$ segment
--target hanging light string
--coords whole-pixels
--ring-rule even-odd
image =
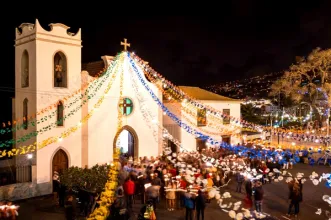
[[[207,120],[203,117],[199,117],[197,113],[196,108],[193,110],[189,108],[187,103],[186,100],[182,101],[178,100],[176,97],[172,97],[170,93],[163,89],[162,85],[159,84],[155,78],[151,77],[151,75],[146,72],[143,67],[139,66],[144,72],[146,77],[161,91],[163,95],[167,100],[166,102],[171,104],[172,108],[174,111],[179,112],[183,111],[186,113],[181,115],[188,123],[194,126],[197,124],[193,122],[185,115],[189,115],[192,118],[203,123],[206,123],[206,127],[217,129],[218,132],[215,132],[201,128],[198,129],[201,130],[201,131],[210,135],[217,136],[224,135],[228,135],[236,133],[238,134],[241,130],[232,126],[230,130],[229,126],[225,126],[222,124],[217,123],[219,124],[213,122],[213,120]],[[208,112],[206,115],[209,116]]]
[[[76,98],[73,102],[66,104],[67,110],[71,108],[79,101],[79,105],[66,114],[62,119],[59,119],[52,123],[48,124],[41,128],[37,131],[33,131],[27,134],[25,134],[21,137],[16,139],[11,139],[4,141],[0,141],[0,147],[10,147],[15,144],[21,144],[33,137],[35,137],[45,132],[49,131],[58,126],[58,123],[66,121],[70,117],[74,115],[87,103],[89,99],[93,98],[96,94],[98,90],[99,90],[109,77],[110,75],[109,73],[113,70],[114,64],[116,62],[112,62],[110,66],[101,79],[102,80],[97,80],[91,83],[90,85],[81,96]],[[38,124],[48,123],[52,118],[56,116],[58,110],[57,110],[47,115],[42,117],[36,121],[30,122],[31,126],[35,126]],[[92,91],[94,84],[97,84],[98,81],[98,85]],[[17,129],[20,130],[22,129]]]
[[[153,137],[157,144],[160,140],[163,144],[163,152],[166,152],[167,155],[169,151],[168,145],[166,141],[169,140],[173,142],[177,147],[183,151],[187,151],[178,140],[174,138],[162,124],[157,120],[154,119],[159,117],[156,116],[158,115],[153,114],[150,109],[149,103],[148,103],[146,97],[143,92],[139,92],[139,86],[137,82],[138,79],[134,79],[136,78],[134,72],[133,74],[132,69],[130,66],[129,70],[130,76],[131,86],[133,89],[135,96],[139,103],[139,109],[147,126],[152,130]],[[162,130],[162,136],[160,137],[158,129]]]
[[[168,88],[167,93],[170,93],[174,98],[179,100],[183,100],[194,109],[198,108],[207,110],[207,114],[214,120],[218,122],[219,124],[223,124],[223,120],[225,119],[229,119],[231,124],[234,126],[240,127],[248,127],[255,130],[260,129],[261,129],[261,125],[255,125],[251,123],[236,118],[225,114],[214,108],[210,106],[203,104],[197,100],[183,92],[182,90],[174,85],[169,81],[165,79],[165,78],[150,67],[140,58],[136,55],[133,55],[133,59],[141,66],[145,69],[145,72],[150,75],[149,76],[154,78],[162,82],[164,87]]]
[[[115,162],[110,165],[109,164],[109,169],[108,178],[103,191],[100,196],[100,198],[98,202],[99,206],[93,210],[93,211],[86,220],[103,220],[107,218],[109,214],[109,208],[111,205],[115,200],[116,191],[118,183],[118,177],[119,171],[118,166],[119,168],[119,162]],[[114,151],[114,157],[118,157],[116,154]]]
[[[94,105],[92,110],[85,116],[83,118],[77,125],[71,127],[64,132],[60,135],[58,136],[50,137],[40,142],[36,142],[30,145],[26,146],[22,146],[15,148],[11,150],[0,150],[0,158],[5,156],[10,157],[18,155],[22,155],[39,150],[49,145],[57,142],[61,142],[64,139],[78,130],[81,126],[87,122],[90,117],[94,114],[96,108],[99,108],[100,106],[103,102],[105,98],[105,95],[108,93],[112,86],[117,74],[116,74],[118,70],[118,67],[124,65],[120,62],[116,62],[114,71],[113,71],[111,79],[110,79],[106,88],[103,94]]]
[[[15,132],[15,131],[24,127],[26,123],[27,120],[28,126],[34,126],[35,123],[38,122],[37,117],[55,109],[54,113],[55,112],[57,112],[57,106],[61,103],[59,102],[69,103],[73,103],[69,100],[73,99],[78,101],[80,98],[82,94],[86,94],[86,90],[93,88],[93,87],[97,81],[97,79],[105,74],[106,74],[106,70],[110,68],[109,67],[105,68],[99,72],[95,78],[91,79],[86,82],[82,83],[81,81],[78,83],[82,84],[82,85],[80,89],[75,90],[74,92],[59,99],[54,103],[52,104],[47,105],[49,106],[43,108],[36,113],[30,115],[25,118],[25,117],[21,118],[17,118],[14,120],[2,123],[2,129],[0,129],[0,135]],[[64,108],[68,108],[68,104],[64,104]]]
[[[93,220],[106,219],[109,214],[109,209],[110,205],[114,202],[115,198],[116,190],[118,183],[118,175],[119,171],[118,166],[119,162],[115,162],[110,165],[110,169],[107,182],[106,182],[104,191],[101,193],[99,201],[99,207],[98,207],[91,213],[87,219],[89,220]],[[120,72],[120,90],[119,92],[120,100],[122,100],[123,92],[123,78],[124,80],[123,73],[124,61],[125,55],[124,57],[122,52],[120,58],[121,63]],[[117,133],[121,131],[122,125],[122,111],[118,110]],[[113,157],[114,161],[119,159],[119,152],[120,154],[118,147],[115,147],[113,153]],[[117,75],[116,73],[115,71],[115,75]]]
[[[164,112],[170,118],[178,125],[183,129],[197,138],[199,138],[205,140],[213,144],[219,144],[222,142],[214,140],[212,137],[203,134],[194,128],[191,127],[185,123],[174,114],[171,112],[169,110],[150,88],[145,80],[142,76],[135,63],[131,58],[129,53],[128,52],[128,57],[130,61],[132,67],[137,76],[138,76],[139,80],[148,93],[152,96],[153,99],[157,104]]]
[[[151,81],[161,80],[163,83],[165,88],[170,88],[165,92],[172,95],[174,100],[175,99],[188,101],[185,99],[188,97],[191,102],[186,102],[196,108],[200,103],[193,99],[195,98],[190,97],[169,81],[165,79],[162,75],[158,73],[145,63],[141,58],[136,55],[132,56],[137,59],[138,62],[142,67],[144,69],[145,75]],[[295,140],[296,136],[301,136],[300,141],[307,141],[312,140],[317,143],[323,142],[322,143],[330,142],[330,137],[321,135],[317,135],[313,134],[307,135],[308,134],[300,135],[302,131],[290,131],[287,138],[290,138]],[[231,121],[235,121],[234,126],[238,125],[238,121],[246,131],[257,131],[261,132],[263,131],[267,132],[271,129],[267,126],[259,125],[242,120],[233,118],[235,117],[230,117]],[[211,111],[216,113],[211,117],[221,115],[221,119],[218,117],[216,120],[220,123],[222,123],[222,120],[227,117],[227,116],[221,113],[217,115],[217,110],[216,110],[209,106],[206,107]],[[277,127],[276,129],[272,128],[272,130],[275,134],[277,131]],[[205,107],[207,106],[202,106]]]
[[[239,148],[247,153],[251,151],[245,147],[240,148],[239,146],[233,147],[230,145],[222,145],[222,142],[209,136],[204,134],[189,126],[183,122],[173,113],[169,111],[169,110],[162,102],[154,93],[150,88],[144,78],[142,77],[140,72],[134,61],[130,58],[130,53],[128,56],[133,69],[137,76],[138,76],[139,80],[146,90],[151,96],[152,98],[163,111],[178,125],[187,132],[193,135],[197,138],[204,140],[207,140],[207,143],[217,146],[221,146],[227,149],[231,149],[231,151],[238,151]],[[255,152],[255,155],[258,156],[262,154],[266,154],[270,149],[263,151],[259,151]],[[299,155],[297,151],[295,155]]]
[[[253,149],[242,146],[234,146],[236,147],[223,143],[220,145],[225,149],[227,149],[237,155],[242,156],[257,158],[265,159],[266,158],[273,159],[271,158],[276,158],[280,160],[284,160],[283,157],[286,153],[291,153],[288,151],[272,151],[269,149],[265,148],[261,150],[253,148]],[[313,173],[310,177],[315,186],[316,185],[322,180],[326,180],[326,185],[327,187],[331,187],[331,179],[330,174],[324,174],[319,176],[319,175],[313,172]],[[134,71],[135,71],[138,78],[145,88],[149,86],[147,84],[143,79],[138,71],[139,71],[136,67],[134,62],[131,58],[130,62]],[[160,102],[156,96],[152,94],[153,92],[149,89],[148,91],[149,93],[157,103],[161,103]],[[298,160],[297,154],[294,154],[295,161],[296,160]],[[166,113],[169,115],[173,114],[169,112]],[[137,88],[137,86],[133,86],[133,88]],[[273,171],[277,173],[277,169]],[[163,110],[167,110],[163,107],[162,108]],[[272,171],[270,174],[273,175]],[[290,176],[287,177],[290,178]],[[319,179],[316,178],[319,177]],[[130,59],[130,54],[129,57]]]
[[[121,62],[122,64],[120,68],[120,77],[119,94],[119,99],[121,103],[123,100],[123,87],[124,75],[125,59],[126,55],[124,55],[125,53],[124,51],[121,56]],[[118,113],[116,134],[119,136],[123,126],[123,118],[124,110],[122,111],[119,107],[117,110]],[[114,150],[115,152],[117,148],[120,149],[121,143],[121,141],[120,143],[121,138],[117,138],[116,147]],[[123,107],[124,109],[124,106]]]
[[[259,125],[235,118],[231,116],[228,116],[209,106],[203,104],[191,97],[186,94],[177,87],[167,80],[160,74],[154,70],[139,57],[133,53],[132,58],[139,64],[143,70],[144,68],[145,76],[151,81],[159,81],[163,83],[163,87],[169,89],[165,93],[171,94],[172,98],[170,99],[180,100],[184,100],[186,104],[191,106],[193,109],[200,108],[206,108],[209,116],[213,118],[213,120],[219,124],[223,124],[223,119],[229,118],[232,125],[234,126],[238,126],[238,128],[243,128],[248,131],[256,131],[261,132],[265,131],[266,132],[270,131],[270,128]],[[305,134],[300,140],[308,140],[314,139],[314,142],[320,143],[330,142],[330,137],[324,136],[309,135]],[[285,135],[290,137],[295,136],[300,136],[300,132],[292,132],[293,135]],[[215,127],[215,124],[210,126]],[[274,132],[278,129],[273,129]]]

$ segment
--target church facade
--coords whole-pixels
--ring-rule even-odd
[[[111,66],[114,56],[102,56],[100,61],[82,64],[81,59],[82,44],[81,37],[81,29],[76,33],[71,33],[66,25],[60,24],[50,24],[50,30],[45,30],[36,19],[35,24],[25,23],[16,29],[15,50],[15,97],[13,101],[14,120],[21,118],[24,127],[13,134],[16,139],[31,133],[39,134],[15,146],[28,145],[41,142],[50,137],[58,137],[56,142],[29,154],[17,156],[8,160],[18,166],[31,166],[31,182],[16,184],[0,187],[0,197],[13,200],[52,193],[52,177],[55,170],[59,172],[71,166],[86,167],[91,167],[97,164],[110,163],[113,159],[113,149],[120,146],[124,152],[136,159],[145,156],[157,156],[161,154],[163,149],[163,140],[162,127],[164,127],[189,150],[196,150],[205,144],[175,125],[168,116],[164,116],[162,111],[148,93],[137,80],[130,80],[134,74],[126,68],[119,69],[114,77],[110,76],[106,81],[104,75],[98,75]],[[240,102],[214,94],[196,87],[181,87],[185,93],[200,100],[204,103],[227,112],[231,116],[240,118]],[[160,100],[164,99],[163,94],[154,83],[148,82],[153,91]],[[67,137],[62,138],[65,133],[75,127],[75,132]],[[88,114],[92,115],[86,123],[82,123],[82,119]],[[173,106],[165,101],[165,105],[171,110]],[[100,99],[104,100],[100,106],[95,106]],[[144,111],[143,106],[147,107],[149,119]],[[179,117],[184,116],[185,112],[180,110]],[[103,92],[112,84],[108,93]],[[233,137],[230,142],[234,143],[238,141]],[[0,166],[4,166],[5,161],[1,161]],[[117,119],[121,117],[121,124]],[[173,151],[181,150],[177,148]]]

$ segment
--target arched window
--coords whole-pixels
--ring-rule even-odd
[[[24,88],[29,87],[29,55],[27,51],[28,50],[24,50],[23,55],[22,53],[21,64],[21,87]]]
[[[28,128],[28,100],[26,97],[23,102],[23,127],[26,131]]]
[[[61,52],[57,52],[54,56],[54,87],[58,87],[65,88],[67,87],[67,60],[65,55]]]
[[[60,101],[57,106],[57,126],[63,126],[64,122],[64,116],[63,111],[64,113],[64,107],[63,102]]]

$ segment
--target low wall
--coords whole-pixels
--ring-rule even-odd
[[[12,201],[25,199],[29,198],[34,197],[50,194],[52,193],[52,186],[50,182],[48,183],[37,184],[33,182],[28,182],[24,183],[20,183],[3,186],[0,187],[0,201],[3,200],[7,200]]]

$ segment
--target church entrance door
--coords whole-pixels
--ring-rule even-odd
[[[52,165],[52,176],[54,173],[54,171],[56,171],[60,173],[64,171],[66,168],[67,170],[69,165],[68,161],[68,157],[66,153],[66,152],[61,149],[59,149],[55,154],[53,158]]]
[[[114,147],[118,148],[121,150],[121,154],[126,156],[127,157],[132,157],[133,159],[137,159],[138,157],[138,140],[137,135],[133,128],[132,128],[128,126],[124,126],[118,133],[115,138],[115,145]]]

